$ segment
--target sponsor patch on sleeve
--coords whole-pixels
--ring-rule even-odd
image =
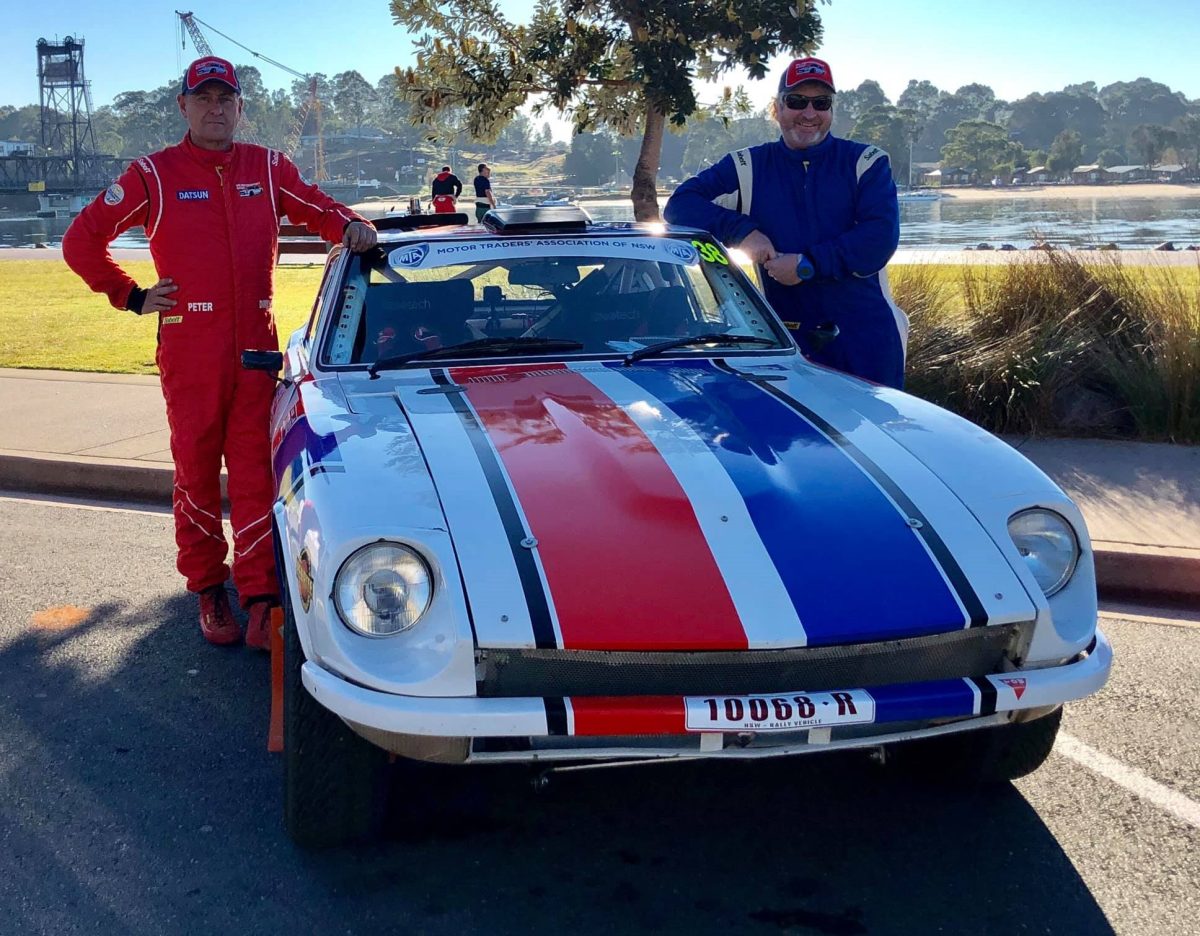
[[[106,191],[104,195],[104,204],[111,206],[115,206],[121,203],[124,197],[124,191],[122,186],[118,183],[113,183]]]
[[[885,151],[875,146],[870,146],[859,155],[856,167],[856,176],[859,181],[868,169],[881,159],[885,159],[889,156]]]

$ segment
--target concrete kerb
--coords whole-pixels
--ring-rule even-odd
[[[171,465],[115,458],[5,450],[0,448],[0,490],[26,493],[89,498],[169,506],[173,502],[174,472]],[[221,478],[222,495],[227,509],[226,476],[223,471]]]
[[[124,501],[170,506],[173,498],[173,471],[170,466],[123,459],[0,450],[0,490]],[[1188,551],[1131,544],[1094,541],[1093,545],[1099,594],[1103,598],[1200,607],[1200,550],[1189,556]],[[222,490],[224,496],[226,477],[222,473]]]
[[[1200,550],[1188,551],[1141,545],[1097,542],[1093,542],[1098,588],[1101,597],[1107,599],[1200,607]]]

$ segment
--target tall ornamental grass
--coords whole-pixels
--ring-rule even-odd
[[[1004,264],[951,267],[932,265],[898,267],[893,277],[896,300],[912,318],[906,388],[997,432],[1132,438],[1200,444],[1200,262],[1194,267],[1123,266],[1116,258],[1085,258],[1065,252],[1048,252],[1038,257]]]

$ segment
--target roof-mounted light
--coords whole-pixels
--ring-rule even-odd
[[[583,233],[592,220],[587,212],[576,206],[551,207],[527,206],[527,207],[493,208],[485,214],[482,223],[492,233],[506,235],[544,233]]]

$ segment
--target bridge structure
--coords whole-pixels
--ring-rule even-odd
[[[108,155],[85,155],[78,158],[67,156],[16,156],[0,157],[0,191],[19,192],[73,193],[97,192],[107,187],[124,169],[129,161]]]
[[[97,153],[94,131],[92,127],[90,83],[86,77],[84,66],[84,39],[68,36],[63,39],[50,41],[42,38],[37,41],[40,118],[40,142],[43,155],[17,155],[0,157],[0,191],[16,192],[79,193],[98,190],[107,186],[123,170],[124,160]]]

